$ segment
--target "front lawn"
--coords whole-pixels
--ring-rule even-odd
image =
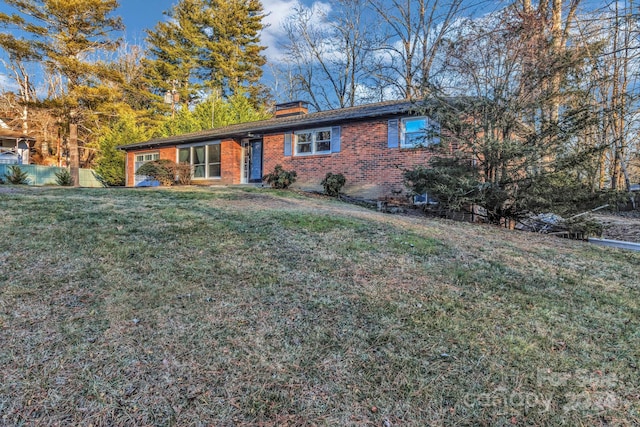
[[[344,203],[280,191],[230,188],[126,189],[6,188],[0,194],[0,425],[214,425],[218,426],[333,425],[371,426],[480,425],[638,425],[640,421],[640,254],[548,237],[450,221],[380,214]]]

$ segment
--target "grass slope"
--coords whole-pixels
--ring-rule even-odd
[[[0,425],[349,425],[358,426],[437,425],[637,425],[640,421],[639,254],[488,227],[428,219],[385,215],[333,201],[308,198],[293,193],[234,189],[12,189],[0,195]]]

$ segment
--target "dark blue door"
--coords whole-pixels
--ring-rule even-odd
[[[262,140],[255,140],[250,142],[250,165],[249,182],[262,182]]]

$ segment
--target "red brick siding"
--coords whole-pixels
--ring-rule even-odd
[[[337,153],[313,156],[284,156],[284,134],[264,135],[264,173],[271,172],[278,163],[288,170],[295,170],[298,175],[297,187],[309,189],[321,189],[320,183],[327,172],[342,173],[346,178],[345,192],[352,195],[369,198],[378,198],[398,192],[407,193],[403,181],[403,170],[427,163],[433,152],[427,148],[407,149],[387,147],[387,119],[374,121],[353,123],[341,126],[341,151]]]
[[[323,155],[299,156],[284,156],[284,133],[266,134],[263,139],[263,174],[269,173],[279,164],[288,170],[295,170],[299,176],[295,187],[321,190],[320,183],[327,172],[343,173],[348,181],[344,192],[356,196],[370,198],[379,198],[396,193],[408,192],[403,183],[403,170],[427,163],[433,152],[428,148],[407,149],[387,147],[387,119],[349,123],[341,126],[341,152]],[[240,184],[242,163],[242,150],[239,142],[231,139],[222,140],[221,154],[222,171],[220,179],[198,180],[193,184],[219,185]],[[171,146],[158,149],[150,149],[127,152],[127,185],[133,185],[135,155],[148,152],[160,152],[160,157],[176,161],[176,146]]]
[[[221,178],[199,179],[194,179],[192,182],[193,185],[227,185],[238,184],[240,183],[241,159],[241,147],[239,143],[232,139],[226,139],[221,141]]]
[[[192,184],[201,185],[218,185],[240,184],[241,158],[241,148],[239,143],[232,139],[228,139],[221,142],[221,178],[211,179],[204,179],[194,180]],[[135,181],[134,170],[135,160],[135,156],[139,154],[159,152],[161,159],[167,159],[175,162],[177,159],[177,151],[176,146],[171,146],[154,149],[147,149],[127,152],[127,168],[126,172],[127,180],[127,186],[133,186]]]
[[[277,110],[275,113],[275,117],[281,117],[291,115],[307,114],[309,110],[305,107],[301,106],[296,106],[294,107]]]
[[[133,186],[135,182],[135,156],[139,154],[152,153],[159,153],[160,159],[165,159],[173,161],[177,160],[176,159],[176,147],[164,147],[160,148],[152,149],[147,149],[127,152],[126,171],[126,186]]]

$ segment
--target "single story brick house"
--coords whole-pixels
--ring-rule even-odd
[[[265,120],[240,124],[120,146],[126,153],[126,186],[148,185],[143,177],[136,176],[134,171],[147,161],[162,159],[191,163],[193,170],[193,182],[197,184],[216,185],[245,184],[261,182],[263,175],[272,171],[278,163],[288,170],[296,170],[298,178],[295,187],[308,190],[321,189],[321,182],[327,172],[342,173],[346,178],[345,193],[358,197],[373,199],[406,192],[403,182],[403,169],[426,164],[432,154],[429,145],[439,142],[436,132],[426,130],[436,127],[428,118],[418,114],[416,104],[406,101],[391,101],[308,114],[306,103],[299,101],[276,105],[275,117]]]

